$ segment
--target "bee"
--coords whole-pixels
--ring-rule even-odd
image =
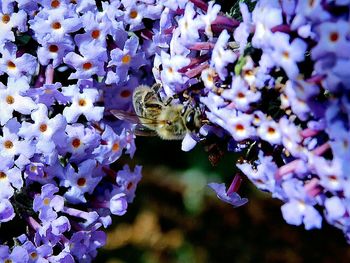
[[[133,93],[133,106],[136,114],[134,114],[118,110],[111,110],[111,113],[118,118],[130,121],[136,123],[136,134],[143,135],[156,135],[165,140],[180,140],[184,138],[186,134],[198,131],[201,126],[201,112],[199,108],[190,105],[176,104],[171,104],[172,97],[165,100],[161,98],[159,91],[161,87],[161,84],[156,84],[151,87],[146,85],[141,85],[136,88]]]

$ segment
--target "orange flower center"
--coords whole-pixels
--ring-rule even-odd
[[[122,57],[122,63],[126,64],[130,63],[131,59],[131,56],[130,55],[126,55]]]
[[[124,90],[120,93],[121,97],[126,98],[128,98],[131,94],[132,93],[128,90]]]
[[[61,27],[61,23],[59,22],[56,22],[52,23],[51,27],[56,30],[60,29]]]
[[[88,62],[87,62],[83,64],[83,68],[84,70],[88,70],[92,68],[92,63]]]
[[[49,47],[49,51],[55,53],[57,52],[59,48],[57,47],[59,46],[52,44],[54,45],[50,45]]]
[[[42,132],[45,132],[47,129],[48,128],[46,124],[42,124],[39,126],[39,130]]]
[[[85,186],[86,182],[86,179],[82,177],[78,179],[77,182],[78,186],[82,187]]]
[[[10,69],[15,69],[16,67],[15,63],[11,62],[13,61],[8,61],[7,63],[7,67]]]
[[[4,179],[8,176],[3,172],[0,172],[0,180],[3,179]]]
[[[332,32],[329,37],[329,38],[331,42],[335,42],[339,39],[339,35],[338,32]]]
[[[6,14],[5,13],[2,17],[2,21],[5,25],[6,24],[10,21],[10,15]]]
[[[72,140],[72,143],[71,143],[74,148],[78,148],[81,144],[81,142],[79,138],[76,138]]]
[[[12,141],[7,140],[7,141],[4,142],[4,146],[6,149],[10,149],[13,148],[14,145],[13,145]]]
[[[138,16],[138,12],[135,10],[131,10],[129,14],[129,17],[133,19],[134,19]]]
[[[112,147],[112,151],[117,152],[119,149],[120,148],[119,143],[115,142],[117,143],[114,143]]]
[[[94,39],[98,39],[100,35],[100,30],[93,30],[91,34],[91,37]]]
[[[53,0],[51,3],[51,7],[54,8],[58,8],[60,5],[60,1],[56,0]]]
[[[86,104],[87,104],[85,99],[79,99],[78,104],[80,105],[78,106],[84,107],[82,106],[86,106]]]
[[[12,104],[16,101],[15,100],[13,96],[9,95],[6,97],[6,102],[11,105]]]

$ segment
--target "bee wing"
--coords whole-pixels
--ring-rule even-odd
[[[140,136],[156,136],[158,135],[155,130],[152,130],[148,128],[141,124],[137,124],[135,127],[134,131],[135,135]]]
[[[121,110],[110,110],[111,113],[117,118],[121,120],[125,120],[131,123],[137,124],[140,123],[140,119],[136,114],[129,112]]]
[[[146,118],[144,118],[139,116],[133,113],[120,110],[111,110],[110,112],[117,118],[121,120],[125,120],[131,123],[136,124],[134,131],[135,135],[140,136],[155,136],[157,135],[156,131],[155,131],[144,126],[142,120]],[[146,119],[147,123],[151,124],[150,120]],[[152,121],[155,125],[157,122],[156,120],[152,120]]]
[[[117,118],[121,120],[125,120],[131,123],[135,124],[139,124],[144,125],[142,124],[148,125],[152,125],[161,124],[165,122],[166,121],[154,119],[142,117],[143,116],[138,116],[138,115],[134,113],[128,112],[121,110],[110,110],[111,113]]]

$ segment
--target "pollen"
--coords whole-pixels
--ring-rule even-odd
[[[245,130],[244,126],[241,124],[237,124],[235,127],[235,128],[237,132],[241,132]]]
[[[60,29],[61,27],[61,23],[59,22],[55,22],[51,24],[51,27],[56,30]]]
[[[125,64],[129,64],[131,60],[131,56],[129,55],[124,55],[122,58],[122,63]]]
[[[36,172],[37,170],[37,166],[33,165],[30,166],[30,171],[32,172]]]
[[[3,262],[6,263],[12,263],[14,262],[10,259],[7,259]]]
[[[86,106],[86,104],[87,104],[85,99],[79,99],[78,104],[78,105],[82,107]]]
[[[174,71],[172,67],[168,67],[168,69],[167,70],[169,74],[173,74]]]
[[[242,99],[246,97],[244,93],[241,92],[240,91],[237,95],[238,98]]]
[[[93,30],[91,34],[91,37],[94,39],[98,39],[100,36],[100,30]]]
[[[60,1],[56,0],[52,0],[54,1],[51,1],[51,7],[54,8],[58,8],[60,5]]]
[[[2,21],[5,25],[6,24],[10,21],[10,15],[6,14],[5,13],[2,17]]]
[[[59,48],[57,47],[59,46],[53,44],[49,46],[49,51],[53,53],[57,53]]]
[[[284,51],[282,54],[283,58],[285,59],[289,59],[290,57],[290,55],[288,51]]]
[[[339,36],[338,32],[332,32],[329,36],[330,41],[333,42],[337,42],[339,38]]]
[[[85,186],[86,184],[86,179],[82,177],[77,180],[77,185],[81,187]]]
[[[0,172],[0,181],[2,179],[6,179],[7,177],[6,173],[2,172]]]
[[[87,62],[85,63],[84,63],[82,67],[83,67],[84,70],[88,70],[92,68],[93,65],[91,64],[93,63]]]
[[[47,124],[42,124],[39,126],[39,130],[42,132],[43,132],[47,131],[47,127],[48,129]]]
[[[276,131],[273,127],[269,127],[267,131],[269,133],[267,134],[273,135],[271,134],[275,134]]]
[[[8,61],[7,63],[7,67],[10,69],[15,69],[16,67],[15,63],[11,62],[13,61]]]
[[[5,144],[3,144],[6,149],[12,149],[14,145],[13,145],[12,141],[8,140],[3,143]]]
[[[112,149],[113,152],[117,152],[120,148],[120,146],[118,142],[117,142],[113,144]]]
[[[129,182],[127,186],[127,190],[129,190],[133,187],[133,183],[131,182]]]
[[[332,175],[328,176],[328,179],[332,182],[334,183],[338,181],[338,179],[335,175]]]
[[[31,260],[32,259],[34,260],[38,258],[38,254],[35,252],[34,252],[30,253]]]
[[[135,10],[131,10],[129,14],[129,16],[131,19],[135,19],[138,15],[138,12]]]
[[[49,199],[51,198],[45,198],[43,201],[44,205],[48,206],[49,205],[51,200]]]
[[[6,98],[6,102],[10,105],[14,103],[15,101],[14,97],[10,95],[9,94]]]
[[[121,97],[126,98],[130,97],[131,93],[129,90],[124,90],[120,93]]]
[[[79,138],[76,138],[72,140],[72,143],[71,143],[74,148],[78,148],[81,144],[81,142]]]
[[[214,79],[212,75],[210,74],[208,74],[207,79],[207,81],[213,83]]]

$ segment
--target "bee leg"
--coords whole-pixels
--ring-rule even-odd
[[[158,93],[160,89],[162,86],[160,83],[154,83],[156,84],[152,85],[151,89],[156,93]]]
[[[173,99],[175,99],[179,98],[179,95],[178,94],[174,94],[174,95],[170,97],[165,101],[164,105],[167,106],[170,104]]]
[[[156,83],[150,88],[152,89],[154,94],[156,94],[157,97],[160,102],[162,102],[162,99],[160,95],[159,90],[160,90],[162,86],[160,83]]]

